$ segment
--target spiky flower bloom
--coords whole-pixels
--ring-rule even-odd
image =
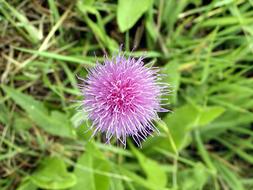
[[[119,55],[115,56],[111,59],[106,58],[103,64],[98,63],[95,67],[89,70],[88,77],[83,82],[81,89],[84,96],[83,105],[88,114],[89,119],[92,121],[93,135],[100,131],[101,132],[106,134],[107,143],[110,142],[111,137],[114,136],[126,146],[126,137],[131,136],[140,147],[141,145],[140,141],[145,139],[156,129],[152,122],[158,118],[157,112],[162,112],[167,111],[160,106],[161,95],[166,92],[167,86],[160,82],[159,81],[158,73],[159,69],[157,68],[145,67],[142,56],[138,59],[130,57],[126,58],[121,52]]]

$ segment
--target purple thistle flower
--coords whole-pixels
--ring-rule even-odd
[[[112,58],[111,60],[106,57],[106,58],[103,64],[98,63],[94,68],[90,69],[86,80],[82,79],[84,83],[80,85],[82,92],[85,97],[82,104],[88,113],[88,117],[92,122],[91,128],[94,129],[93,136],[99,131],[106,134],[107,143],[109,143],[111,138],[114,136],[122,143],[126,146],[126,137],[131,136],[138,146],[141,146],[140,141],[146,139],[155,130],[159,133],[152,121],[159,119],[157,112],[164,112],[168,110],[162,108],[160,103],[161,99],[161,95],[168,92],[167,85],[159,81],[159,68],[151,68],[144,66],[143,57],[136,59],[131,57],[126,58],[120,52],[119,55]]]

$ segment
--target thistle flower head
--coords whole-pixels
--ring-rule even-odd
[[[138,58],[138,59],[131,57],[126,58],[121,52],[119,55],[115,56],[111,59],[106,58],[103,64],[98,63],[94,68],[90,69],[87,78],[83,82],[81,89],[84,96],[83,105],[88,113],[88,117],[92,122],[93,136],[98,132],[105,133],[107,142],[114,136],[126,146],[126,137],[131,136],[140,147],[141,145],[140,141],[145,139],[156,129],[152,122],[158,118],[157,112],[166,111],[165,109],[161,108],[160,102],[162,93],[164,93],[166,89],[159,80],[158,73],[159,69],[147,67],[144,64],[143,57]]]

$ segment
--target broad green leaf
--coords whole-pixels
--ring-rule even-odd
[[[91,122],[89,121],[87,113],[83,110],[80,110],[74,114],[70,119],[72,124],[76,129],[76,133],[78,137],[85,140],[89,140],[92,134],[92,130],[89,130],[90,126],[91,126]]]
[[[13,124],[16,130],[18,131],[27,130],[31,128],[32,127],[30,119],[25,117],[20,117],[22,116],[17,115],[14,120],[14,124]]]
[[[180,184],[179,182],[180,189],[185,190],[201,190],[207,182],[209,175],[206,169],[203,164],[199,163],[198,163],[191,169],[187,169],[179,173],[179,178]]]
[[[31,119],[41,128],[51,134],[64,137],[75,137],[75,133],[70,122],[64,113],[62,113],[58,111],[52,111],[50,115],[47,109],[46,109],[42,103],[36,100],[32,97],[10,87],[5,86],[1,86],[6,93],[8,95],[21,107],[25,110]]]
[[[130,29],[138,20],[151,6],[153,2],[153,0],[137,0],[139,1],[133,0],[120,0],[118,1],[117,12],[117,22],[119,26],[121,32],[124,32]]]
[[[163,148],[175,153],[179,151],[188,145],[190,141],[190,132],[194,129],[210,124],[210,123],[224,112],[224,108],[217,106],[211,106],[203,108],[199,106],[191,104],[187,104],[177,109],[172,113],[164,117],[163,121],[157,121],[157,125],[159,129],[167,135],[165,136],[159,136],[154,139],[152,138],[148,140],[144,147],[145,148],[151,143],[155,144]]]
[[[229,130],[237,129],[238,127],[236,126],[244,126],[248,124],[249,123],[253,122],[253,119],[251,114],[241,114],[239,118],[238,115],[238,113],[230,110],[228,110],[223,114],[214,122],[208,125],[207,127],[201,128],[201,136],[203,137],[204,141],[217,137],[228,130]]]
[[[197,6],[201,5],[202,1],[200,0],[190,0],[188,1],[196,5]]]
[[[21,184],[18,186],[17,190],[37,190],[37,186],[34,184],[32,182],[29,178],[25,178],[27,179],[22,180]]]
[[[225,110],[223,107],[217,106],[211,106],[213,107],[208,107],[203,109],[199,114],[198,120],[197,123],[198,126],[204,126],[209,124],[210,123],[222,114]]]
[[[115,178],[111,178],[111,183],[110,190],[124,190],[124,186],[122,182],[122,180]]]
[[[141,153],[136,149],[132,146],[130,147],[137,158],[141,167],[145,173],[147,177],[147,181],[148,181],[158,188],[162,188],[166,187],[167,181],[167,177],[165,172],[156,161],[150,159]]]
[[[165,133],[166,134],[162,137],[159,137],[158,141],[160,140],[165,146],[166,147],[168,148],[168,144],[169,144],[169,148],[174,154],[178,155],[178,149],[174,140],[174,138],[171,133],[170,129],[164,121],[160,120],[156,122],[157,126],[161,129],[161,131]]]
[[[70,121],[71,120],[72,125],[76,128],[80,126],[80,124],[86,121],[88,121],[88,115],[85,111],[81,110],[77,112],[71,117]]]
[[[41,188],[48,189],[64,189],[69,188],[75,185],[77,180],[75,175],[67,171],[67,167],[65,163],[61,158],[57,157],[46,157],[42,162],[40,166],[36,172],[30,177],[33,183],[39,187]]]
[[[110,166],[109,162],[104,156],[92,143],[88,143],[86,147],[86,152],[81,155],[78,159],[74,172],[77,177],[77,184],[70,190],[83,190],[85,186],[85,190],[109,190],[110,184],[110,178],[106,175],[101,174],[104,172],[109,172],[110,170]]]
[[[178,150],[182,149],[185,146],[189,139],[189,130],[188,132],[189,127],[191,127],[195,121],[199,113],[199,110],[195,106],[188,104],[186,105],[181,107],[176,110],[175,111],[174,113],[170,114],[164,118],[164,121],[170,130],[172,137]],[[173,150],[170,144],[171,143],[168,143],[169,149]]]
[[[150,180],[145,179],[142,177],[138,175],[133,172],[128,170],[123,167],[118,167],[118,170],[123,174],[128,177],[132,180],[133,180],[133,182],[141,186],[145,187],[145,189],[154,190],[170,190],[167,188],[160,188],[158,185],[158,187],[149,181]]]
[[[150,138],[143,144],[144,149],[148,152],[148,147],[152,146],[152,147],[156,146],[167,150],[176,154],[183,148],[188,145],[191,139],[190,138],[190,132],[189,128],[192,127],[199,113],[199,109],[197,107],[190,104],[183,105],[185,106],[180,107],[173,112],[174,113],[169,114],[163,118],[163,121],[157,121],[156,123],[158,128],[160,129],[161,133],[163,133],[166,135],[161,135],[154,138]]]

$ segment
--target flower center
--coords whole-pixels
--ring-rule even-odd
[[[112,113],[124,113],[131,110],[133,108],[133,104],[132,103],[136,96],[136,94],[134,91],[133,84],[131,80],[130,79],[126,79],[123,84],[122,80],[116,80],[115,82],[111,82],[110,87],[109,93],[107,98],[107,102],[110,106],[110,109]]]

